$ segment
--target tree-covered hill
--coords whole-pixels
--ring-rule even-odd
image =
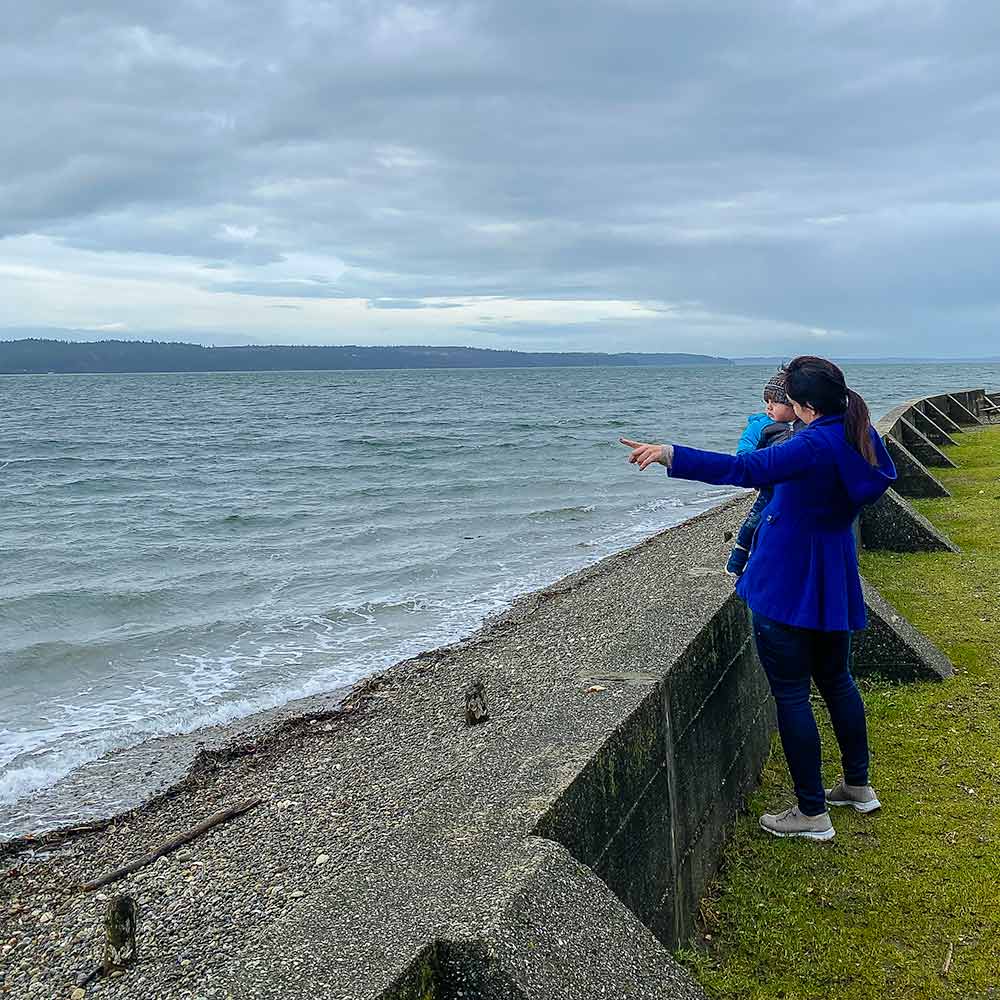
[[[587,353],[534,353],[461,347],[404,346],[276,346],[208,347],[186,343],[129,341],[74,342],[31,338],[0,343],[0,374],[52,373],[257,371],[304,370],[483,368],[574,366],[643,366],[731,364],[727,359],[695,354]]]

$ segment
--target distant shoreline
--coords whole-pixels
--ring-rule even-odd
[[[75,342],[32,338],[0,343],[0,374],[79,374],[221,372],[492,369],[559,367],[596,367],[733,366],[732,360],[706,355],[679,353],[654,354],[582,352],[524,352],[463,347],[406,346],[277,346],[209,347],[186,343],[127,341]]]
[[[710,355],[682,353],[525,352],[456,346],[285,346],[281,345],[209,347],[197,344],[161,341],[66,341],[37,338],[0,341],[0,375],[135,374],[222,374],[333,371],[469,371],[612,367],[616,368],[709,367],[774,367],[789,359],[775,356],[726,358]],[[880,358],[839,358],[840,363],[858,365],[998,364],[1000,358]]]
[[[40,371],[10,371],[0,370],[0,378],[80,375],[84,376],[127,375],[187,375],[298,374],[372,372],[459,372],[576,370],[606,367],[655,369],[660,368],[691,368],[720,367],[713,364],[694,362],[665,364],[638,364],[634,365],[616,364],[569,365],[559,364],[512,366],[413,367],[331,368],[206,369],[190,370],[174,369],[152,370],[103,370],[69,371],[50,370]],[[723,367],[754,367],[750,365],[727,365]]]
[[[183,370],[179,369],[147,370],[103,370],[69,371],[48,370],[28,371],[9,371],[0,369],[0,378],[78,375],[176,375],[265,374],[300,374],[322,372],[422,372],[558,370],[607,367],[624,368],[687,368],[720,367],[716,364],[695,361],[664,364],[573,364],[551,364],[496,366],[428,367],[316,368],[218,369]],[[897,366],[968,365],[975,364],[1000,365],[1000,359],[838,359],[844,365]],[[775,367],[781,363],[768,360],[757,361],[743,359],[721,366],[730,368]]]

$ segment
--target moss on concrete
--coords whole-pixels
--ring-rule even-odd
[[[438,963],[437,946],[433,944],[423,950],[407,970],[402,979],[394,988],[382,996],[382,1000],[438,1000],[440,993],[438,986]]]
[[[878,1000],[943,997],[1000,998],[1000,427],[960,434],[958,447],[947,449],[959,468],[939,470],[952,497],[915,502],[919,510],[962,547],[961,553],[901,554],[865,552],[862,571],[879,591],[952,659],[959,674],[943,684],[863,684],[873,748],[873,779],[885,808],[871,817],[835,809],[836,839],[828,845],[772,840],[756,829],[759,811],[791,802],[791,783],[780,750],[773,752],[760,788],[727,851],[723,877],[703,906],[703,939],[682,957],[709,993],[717,997]],[[821,711],[826,777],[830,783],[840,775],[833,734]]]

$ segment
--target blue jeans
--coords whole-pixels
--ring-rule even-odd
[[[786,625],[753,613],[753,630],[758,653],[776,702],[779,732],[801,812],[807,815],[816,815],[826,810],[824,787],[821,774],[821,754],[819,733],[809,700],[811,679],[816,685],[828,708],[841,755],[844,780],[851,785],[866,785],[868,781],[869,753],[864,705],[849,669],[851,633],[847,631],[825,632]]]
[[[744,571],[750,552],[755,534],[764,509],[770,502],[773,496],[773,487],[764,487],[760,491],[738,532],[736,538],[736,544],[732,551],[726,566],[727,571],[738,576]]]

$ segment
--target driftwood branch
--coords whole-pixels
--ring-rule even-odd
[[[257,797],[219,811],[206,819],[195,827],[170,839],[152,852],[129,864],[97,879],[81,885],[81,891],[93,891],[152,864],[160,858],[196,838],[210,829],[247,811],[260,803],[261,799]]]

